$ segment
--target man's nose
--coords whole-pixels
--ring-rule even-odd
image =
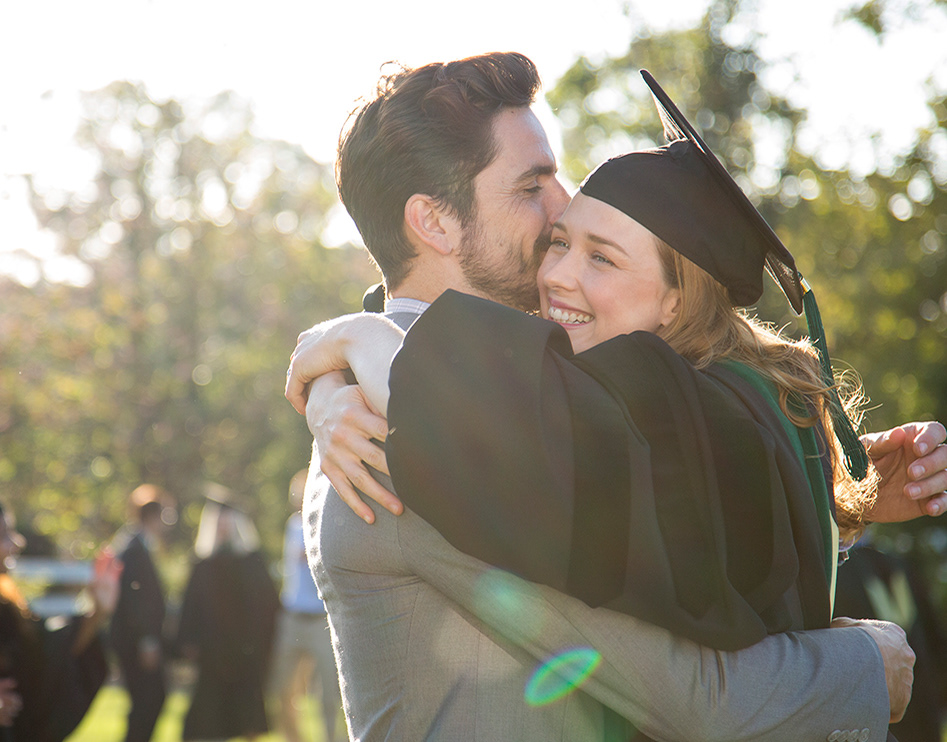
[[[568,205],[570,201],[570,196],[558,178],[554,178],[547,199],[547,209],[550,225],[556,223],[560,218]]]

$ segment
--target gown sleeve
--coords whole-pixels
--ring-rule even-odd
[[[102,640],[99,636],[94,637],[81,653],[75,654],[72,649],[82,619],[77,617],[62,627],[51,631],[43,630],[43,647],[46,663],[44,678],[45,684],[44,695],[51,740],[64,740],[78,725],[90,707],[98,691],[106,679],[108,667]]]
[[[562,327],[481,299],[447,291],[412,327],[391,368],[387,456],[394,486],[405,504],[434,526],[453,546],[486,562],[580,598],[590,605],[608,607],[643,619],[712,647],[727,649],[746,647],[772,632],[828,624],[827,584],[818,558],[816,582],[799,592],[800,563],[794,534],[811,526],[805,500],[812,498],[780,430],[772,430],[715,380],[698,372],[651,333],[623,335],[576,357]]]

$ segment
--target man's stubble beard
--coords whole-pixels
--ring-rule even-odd
[[[539,292],[536,278],[539,266],[551,239],[551,229],[541,234],[535,242],[530,256],[524,256],[518,245],[501,244],[504,248],[493,263],[486,258],[489,253],[485,248],[488,238],[479,219],[474,218],[471,224],[464,227],[462,243],[459,256],[462,273],[470,286],[491,300],[527,312],[534,312],[539,310]]]

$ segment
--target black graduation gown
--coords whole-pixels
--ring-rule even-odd
[[[12,742],[61,742],[78,726],[105,680],[108,668],[102,641],[96,636],[78,656],[72,651],[81,618],[72,618],[61,628],[49,630],[43,621],[22,615],[18,606],[0,596],[0,677],[13,677],[17,683],[17,692],[21,695],[23,706],[12,727],[0,732],[0,738]]]
[[[752,385],[724,367],[699,373],[653,334],[639,332],[616,338],[576,356],[560,326],[480,299],[448,291],[412,326],[391,368],[387,456],[394,486],[402,500],[461,550],[497,566],[601,606],[636,616],[706,645],[726,650],[746,647],[777,631],[826,627],[830,619],[826,548],[807,475],[775,410]]]
[[[225,549],[195,564],[183,599],[178,637],[178,648],[197,647],[198,676],[183,727],[182,739],[221,739],[265,733],[268,729],[264,699],[264,686],[278,607],[278,595],[261,553],[237,554]]]

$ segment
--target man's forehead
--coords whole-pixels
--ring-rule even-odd
[[[497,148],[496,156],[487,170],[492,169],[503,173],[505,177],[530,179],[539,175],[555,173],[556,167],[555,157],[545,132],[539,120],[530,108],[511,108],[500,111],[496,116],[493,127],[494,140]]]

